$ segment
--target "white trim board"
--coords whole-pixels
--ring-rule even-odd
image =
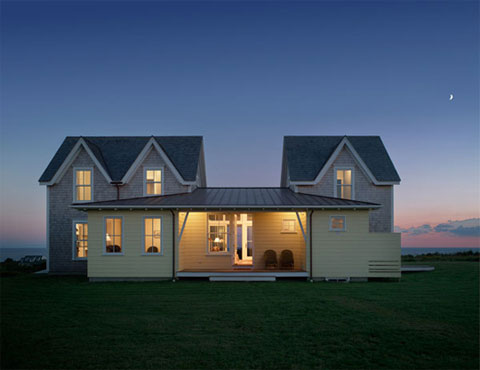
[[[194,181],[185,181],[171,161],[155,139],[153,136],[147,143],[123,177],[121,181],[124,184],[128,182],[137,170],[139,166],[143,163],[143,161],[148,155],[153,148],[155,148],[160,156],[164,161],[179,182],[183,185],[191,185],[197,183]]]
[[[350,142],[347,137],[344,137],[339,144],[328,160],[317,175],[313,181],[290,181],[290,184],[299,185],[314,185],[320,182],[334,162],[340,153],[342,149],[346,146],[350,151],[359,166],[375,185],[396,185],[401,183],[398,181],[378,181],[356,151],[353,146]]]
[[[109,183],[113,182],[108,173],[103,167],[93,153],[83,138],[80,138],[72,149],[69,154],[55,174],[50,181],[46,182],[40,182],[40,185],[45,185],[49,186],[58,183],[63,177],[73,162],[79,154],[82,146],[84,149],[91,158],[95,165]]]

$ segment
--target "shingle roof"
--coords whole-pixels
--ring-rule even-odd
[[[87,203],[74,205],[75,208],[176,208],[263,208],[267,209],[286,208],[376,208],[380,207],[380,205],[373,203],[314,195],[293,192],[288,188],[264,188],[198,188],[191,193],[186,193],[162,196],[146,197]]]
[[[351,143],[363,161],[378,181],[397,182],[401,180],[392,162],[380,137],[378,136],[284,136],[284,148],[290,179],[292,181],[313,181],[331,156],[344,137]]]
[[[128,136],[126,137],[82,137],[97,159],[111,177],[112,181],[120,181],[136,159],[151,137],[140,137]],[[196,177],[202,141],[202,137],[198,136],[155,136],[154,138],[163,150],[185,181],[195,181]],[[66,137],[64,141],[56,153],[39,180],[41,182],[47,182],[51,180],[80,138],[81,137]]]

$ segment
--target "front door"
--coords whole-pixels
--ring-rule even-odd
[[[253,232],[252,227],[253,223],[252,218],[252,214],[238,214],[235,216],[236,220],[236,236],[235,263],[237,265],[252,265],[253,261]]]

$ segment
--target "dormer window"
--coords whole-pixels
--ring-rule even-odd
[[[162,181],[163,169],[159,168],[145,168],[144,185],[144,191],[145,195],[161,195],[163,191],[162,186]]]
[[[92,201],[92,189],[93,169],[75,168],[74,171],[74,202],[88,202]]]
[[[336,167],[335,172],[335,197],[346,199],[354,199],[353,192],[353,170],[350,168],[345,169],[345,168],[340,169]]]

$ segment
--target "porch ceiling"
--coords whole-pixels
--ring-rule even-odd
[[[186,193],[162,196],[155,196],[76,204],[71,206],[80,209],[109,209],[113,208],[150,209],[206,210],[253,209],[263,210],[294,209],[298,210],[313,209],[344,208],[348,209],[359,208],[368,209],[379,208],[380,204],[337,198],[293,192],[288,188],[257,187],[259,188],[198,188],[190,193]]]

